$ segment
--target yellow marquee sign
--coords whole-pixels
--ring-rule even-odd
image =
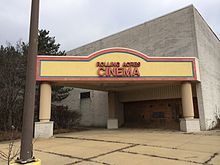
[[[84,80],[95,81],[120,81],[141,80],[139,81],[148,80],[174,80],[185,81],[189,80],[193,81],[198,80],[197,59],[192,57],[171,58],[167,57],[166,58],[160,57],[149,57],[141,53],[134,50],[123,48],[111,48],[102,50],[92,54],[89,56],[38,56],[37,61],[37,80],[42,81],[80,81]]]

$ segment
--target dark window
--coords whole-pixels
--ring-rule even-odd
[[[164,118],[164,112],[153,112],[152,117],[153,118]]]
[[[81,93],[80,94],[80,99],[90,98],[90,92],[83,92]]]

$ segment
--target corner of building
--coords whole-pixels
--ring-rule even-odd
[[[217,117],[220,113],[220,102],[219,104],[220,96],[220,84],[219,86],[220,73],[216,71],[220,69],[218,62],[220,61],[220,43],[218,38],[204,19],[195,7],[193,5],[193,25],[194,33],[195,53],[199,60],[199,69],[201,82],[197,83],[196,88],[198,101],[199,111],[201,130],[206,130],[213,129],[217,124]]]

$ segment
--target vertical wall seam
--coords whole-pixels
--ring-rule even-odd
[[[201,81],[200,84],[196,84],[197,88],[196,86],[196,92],[197,100],[199,107],[198,105],[199,112],[200,124],[201,130],[205,130],[207,129],[206,122],[204,103],[203,103],[204,101]],[[200,57],[198,45],[198,40],[197,31],[196,18],[195,18],[196,16],[195,11],[196,13],[196,9],[194,7],[192,8],[193,12],[192,22],[193,38],[195,46],[194,51],[197,56],[198,59],[200,59]],[[201,65],[199,61],[198,65],[199,73],[201,73]],[[198,95],[198,88],[200,88],[200,96],[199,96]],[[200,74],[200,80],[202,80],[202,76]],[[200,99],[201,101],[199,102],[199,97],[202,99]]]
[[[193,41],[195,46],[194,47],[194,52],[198,58],[199,59],[198,43],[198,38],[196,32],[196,28],[195,13],[195,9],[196,8],[192,7],[193,12],[192,27],[193,37]]]

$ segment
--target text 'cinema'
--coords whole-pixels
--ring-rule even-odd
[[[97,62],[96,65],[96,67],[98,67],[97,73],[99,77],[140,77],[139,66],[140,68],[141,64],[140,62],[122,62],[124,63],[116,62]]]

